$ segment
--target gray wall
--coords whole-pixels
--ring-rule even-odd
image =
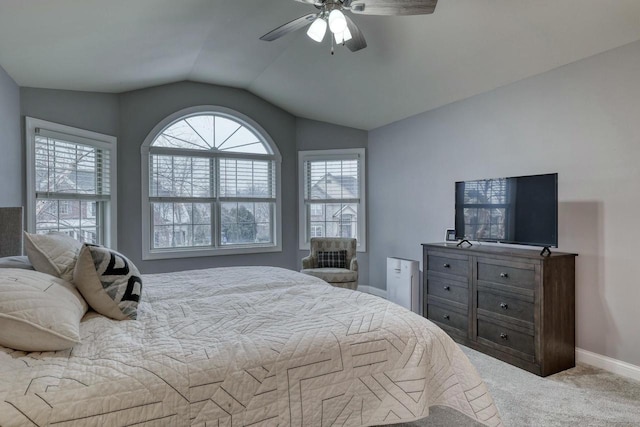
[[[120,96],[120,125],[118,155],[118,215],[119,221],[118,246],[144,273],[174,271],[213,267],[247,265],[269,265],[296,269],[297,247],[297,222],[296,131],[295,117],[244,90],[189,82],[183,82],[125,93]],[[274,140],[282,155],[282,201],[283,251],[278,253],[217,256],[168,260],[142,261],[141,208],[141,159],[140,146],[154,126],[174,112],[197,105],[214,105],[227,107],[245,114],[261,125]]]
[[[2,67],[0,67],[0,172],[0,207],[22,206],[23,198],[22,192],[23,180],[23,151],[21,142],[20,123],[20,94],[18,86]]]
[[[638,259],[640,196],[640,41],[596,56],[448,106],[389,125],[370,132],[369,145],[369,188],[375,190],[370,198],[370,280],[372,285],[385,288],[385,257],[392,255],[421,259],[420,243],[442,241],[445,228],[452,226],[454,217],[454,182],[460,180],[553,172],[559,172],[559,251],[577,251],[577,347],[640,366],[640,335],[638,331],[638,303],[640,299],[640,263]]]
[[[144,273],[224,266],[247,265],[275,265],[298,270],[304,251],[298,251],[297,180],[297,150],[366,147],[368,134],[364,131],[297,118],[244,90],[190,82],[183,82],[120,94],[111,94],[28,88],[21,88],[16,107],[21,104],[20,114],[67,125],[111,135],[118,136],[118,205],[119,215],[118,246]],[[279,253],[194,258],[154,261],[141,261],[141,201],[140,146],[153,127],[167,116],[181,109],[197,105],[220,105],[240,111],[258,122],[274,139],[283,157],[282,169],[283,213],[283,252]],[[365,280],[368,273],[367,254],[360,254],[361,279]],[[15,203],[20,205],[24,184],[17,183],[15,190],[20,197]],[[22,176],[21,168],[6,176]],[[19,150],[21,140],[19,136],[12,147]],[[13,161],[12,165],[21,167],[23,160]],[[21,125],[17,124],[16,129],[19,134]]]
[[[23,117],[27,116],[113,136],[117,136],[119,131],[119,112],[118,95],[101,93],[60,90],[43,89],[23,87],[20,91],[21,113]]]
[[[360,148],[366,148],[368,144],[368,132],[356,129],[302,118],[296,119],[296,138],[298,151],[310,150],[333,149]],[[359,285],[369,285],[369,264],[368,262],[369,256],[368,251],[357,254],[359,269]],[[297,267],[301,269],[301,259],[310,253],[306,250],[300,250],[298,256],[299,257]]]

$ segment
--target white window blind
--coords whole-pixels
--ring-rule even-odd
[[[80,199],[89,200],[108,200],[111,193],[110,150],[101,148],[91,145],[91,141],[86,140],[81,142],[80,138],[53,132],[37,128],[35,138],[35,149],[36,197],[43,199],[48,198]]]
[[[115,138],[36,119],[27,118],[28,202],[28,227],[30,231],[39,233],[56,232],[64,233],[84,242],[111,246],[115,246],[115,202],[114,198],[115,182]],[[104,140],[91,138],[104,136]]]
[[[194,198],[211,198],[215,196],[215,181],[213,171],[215,167],[214,162],[211,158],[162,155],[152,155],[150,157],[150,196],[155,197]]]
[[[338,201],[359,203],[360,184],[359,181],[359,161],[356,157],[355,159],[333,160],[316,160],[310,159],[304,161],[305,179],[305,200],[307,203],[316,202],[329,202]]]
[[[220,158],[220,192],[222,198],[246,198],[275,199],[276,189],[275,161],[255,160],[247,160],[227,158]]]

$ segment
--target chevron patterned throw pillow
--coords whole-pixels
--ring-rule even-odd
[[[97,312],[117,320],[136,319],[138,306],[142,291],[142,282],[140,274],[135,265],[122,254],[104,247],[85,244],[80,252],[74,273],[74,283],[89,305]]]

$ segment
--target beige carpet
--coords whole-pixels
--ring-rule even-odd
[[[631,380],[585,365],[545,378],[539,377],[468,348],[461,347],[476,367],[490,389],[505,425],[509,427],[539,426],[543,427],[570,426],[588,427],[605,426],[625,427],[640,426],[640,382]],[[448,408],[432,408],[430,417],[421,421],[402,425],[408,427],[475,427],[480,425]]]

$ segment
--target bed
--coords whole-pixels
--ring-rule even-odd
[[[69,350],[46,353],[27,353],[0,347],[0,426],[122,426],[127,425],[170,426],[373,425],[412,421],[427,417],[430,405],[449,406],[488,426],[501,425],[500,417],[483,381],[456,344],[441,330],[426,319],[375,296],[331,286],[316,278],[273,266],[212,269],[144,276],[145,284],[137,321],[114,321],[90,311],[81,322],[81,343]]]

